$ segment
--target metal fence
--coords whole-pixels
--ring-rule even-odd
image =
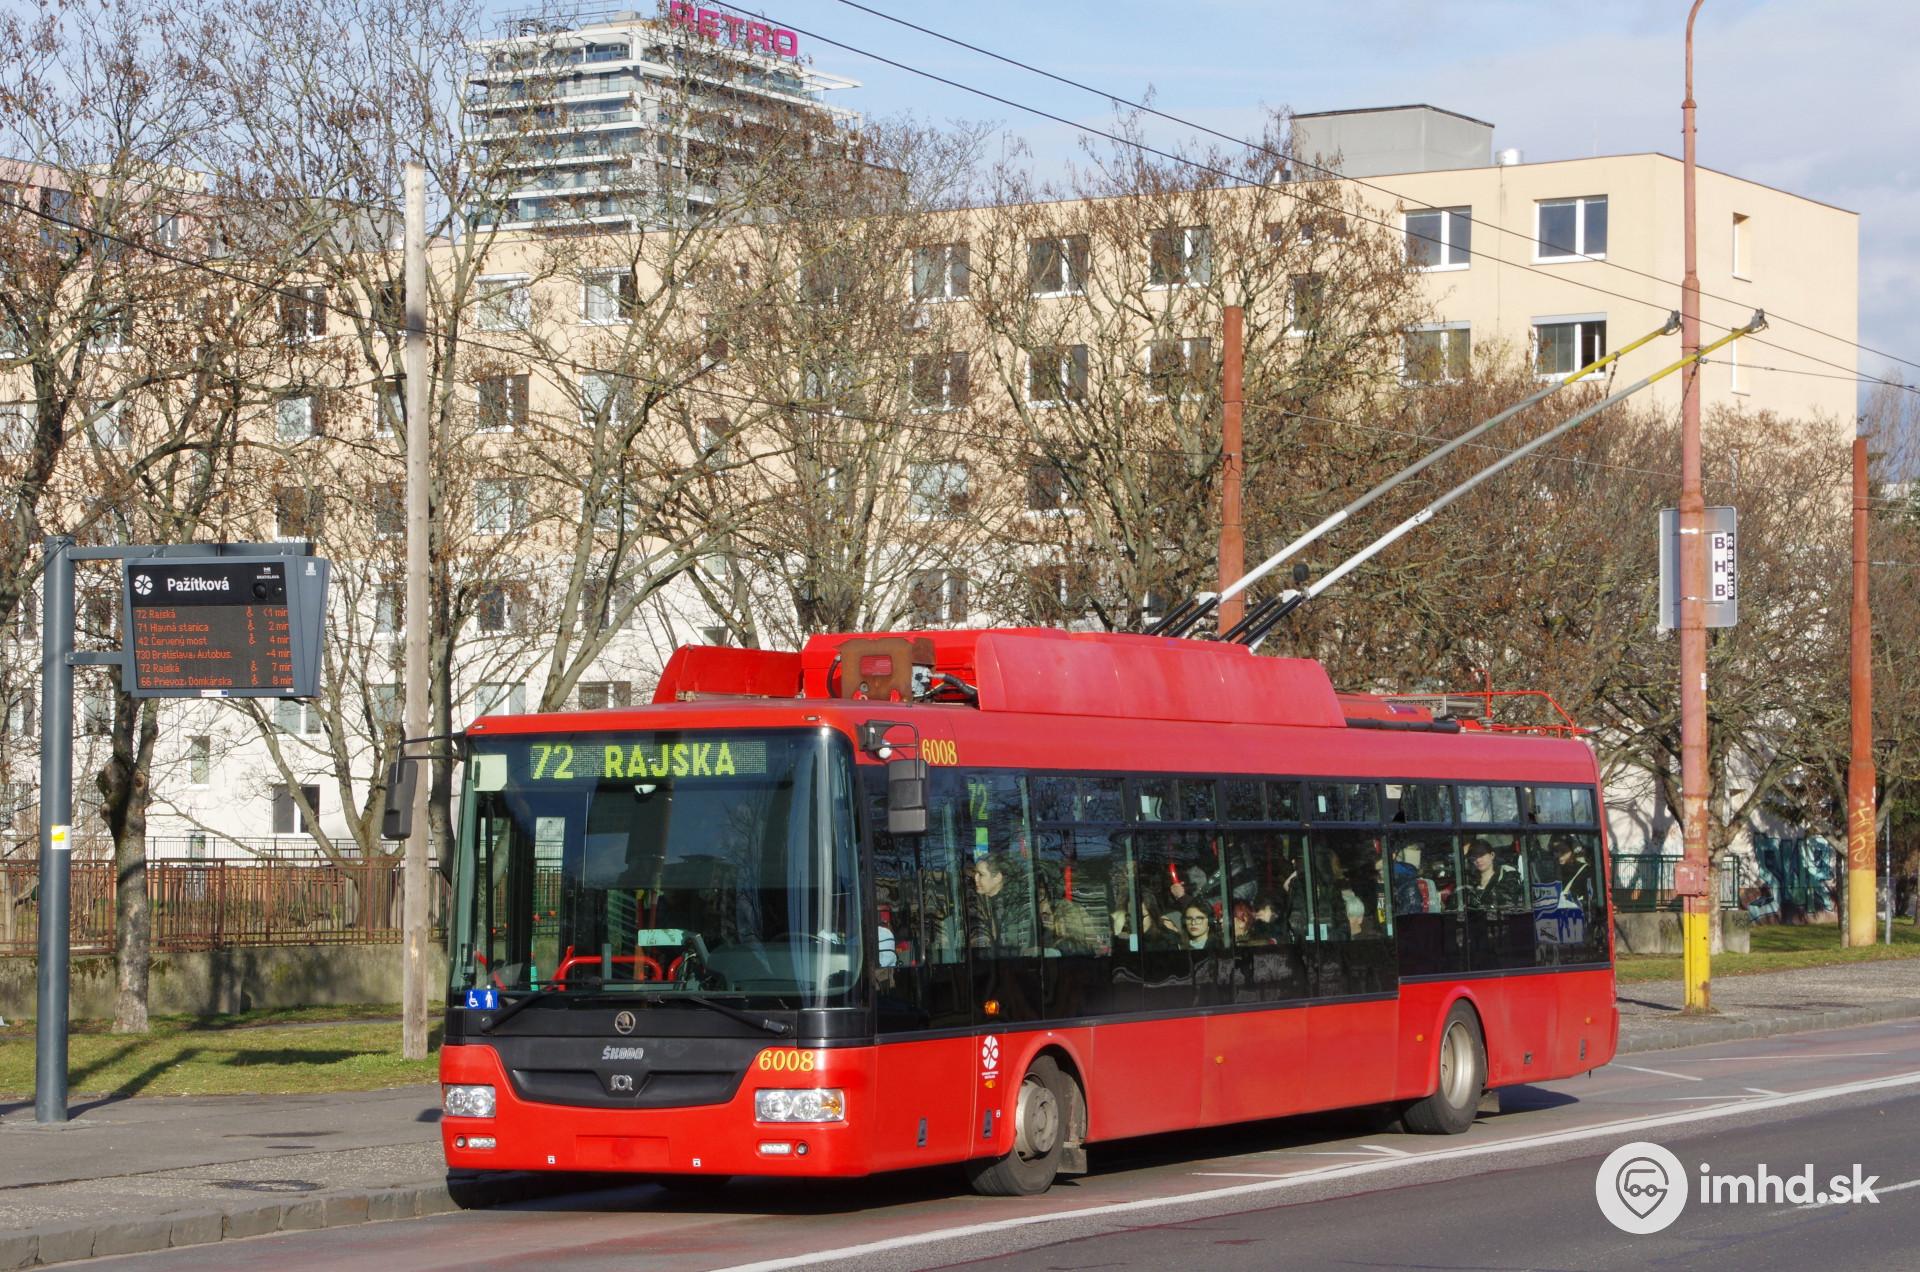
[[[377,944],[402,940],[402,866],[398,861],[376,860],[346,865],[220,862],[156,862],[146,868],[154,953],[174,953],[284,944]],[[114,872],[109,862],[76,861],[72,865],[70,944],[75,954],[112,952],[115,923]],[[37,864],[0,862],[0,955],[35,954],[39,908]],[[437,927],[445,910],[447,888],[439,873],[430,873],[430,914]]]
[[[1683,859],[1675,856],[1652,854],[1622,854],[1612,856],[1613,878],[1611,893],[1613,907],[1616,912],[1644,912],[1682,909],[1681,900],[1675,893],[1675,868]],[[1743,894],[1750,884],[1751,870],[1743,857],[1727,857],[1714,869],[1714,888],[1719,909],[1736,909],[1746,905]]]

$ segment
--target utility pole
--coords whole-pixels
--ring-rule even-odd
[[[406,518],[405,669],[403,755],[407,738],[420,739],[429,735],[427,679],[428,659],[429,482],[427,305],[428,295],[425,250],[425,171],[419,163],[405,165],[404,254],[404,341],[403,352],[406,452]],[[430,782],[416,782],[411,824],[417,829],[404,843],[403,1057],[424,1060],[428,1050],[429,864],[428,799]]]
[[[1851,751],[1848,772],[1848,880],[1846,945],[1868,946],[1875,942],[1875,898],[1876,774],[1872,747],[1871,620],[1869,596],[1868,491],[1868,458],[1866,437],[1857,435],[1853,442],[1852,587],[1850,622],[1850,679]]]
[[[1225,307],[1223,341],[1223,446],[1222,513],[1218,560],[1218,589],[1222,594],[1244,574],[1244,536],[1242,502],[1244,467],[1243,430],[1243,307],[1234,305]],[[1242,593],[1222,599],[1218,608],[1218,631],[1224,634],[1243,618],[1245,603]]]
[[[1681,882],[1684,1004],[1688,1012],[1710,1011],[1710,925],[1713,900],[1710,877],[1706,634],[1703,609],[1708,586],[1704,532],[1705,509],[1702,481],[1699,367],[1696,361],[1685,368],[1682,398],[1682,488],[1678,514],[1681,552],[1680,647],[1682,726],[1682,815],[1684,856]],[[1683,128],[1684,277],[1682,287],[1682,357],[1696,355],[1700,347],[1700,290],[1697,266],[1695,124],[1693,85],[1693,29],[1703,0],[1694,0],[1686,23]]]

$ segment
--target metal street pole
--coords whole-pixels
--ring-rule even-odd
[[[1875,852],[1876,824],[1875,791],[1876,773],[1872,748],[1871,620],[1869,597],[1868,484],[1867,440],[1857,435],[1853,443],[1852,590],[1850,621],[1850,679],[1851,751],[1848,772],[1848,897],[1846,945],[1867,946],[1875,942]]]
[[[1682,813],[1685,877],[1682,923],[1684,1003],[1687,1012],[1710,1011],[1710,929],[1712,896],[1710,882],[1706,635],[1703,609],[1708,584],[1704,529],[1698,363],[1684,371],[1682,402],[1682,489],[1678,512],[1681,549],[1680,658],[1682,722]],[[1695,124],[1693,85],[1693,29],[1703,0],[1694,0],[1686,24],[1683,118],[1684,277],[1682,287],[1682,356],[1696,353],[1700,347],[1700,290],[1697,266]]]
[[[74,566],[68,553],[75,543],[69,536],[50,536],[45,541],[42,609],[42,739],[39,813],[40,837],[35,1095],[35,1122],[47,1125],[67,1122],[71,843],[71,761],[73,688]]]
[[[1244,461],[1242,418],[1243,404],[1243,344],[1244,310],[1239,305],[1225,307],[1223,339],[1223,448],[1222,515],[1218,564],[1218,586],[1222,593],[1244,573],[1244,539],[1242,497]],[[1223,634],[1243,618],[1245,601],[1238,593],[1221,601],[1218,612],[1218,630]]]
[[[404,368],[406,459],[406,544],[404,738],[423,738],[429,734],[427,679],[428,657],[429,483],[427,306],[428,296],[425,252],[425,169],[416,162],[405,167],[404,276]],[[430,782],[416,782],[412,818],[415,833],[406,839],[404,853],[403,1057],[424,1060],[428,1052],[429,843],[427,807]]]

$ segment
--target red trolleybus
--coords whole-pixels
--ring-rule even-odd
[[[1376,698],[1337,695],[1317,662],[1257,657],[1238,644],[1023,630],[816,638],[800,653],[682,648],[647,708],[480,719],[469,731],[450,931],[452,981],[442,1061],[445,1157],[452,1168],[635,1172],[672,1180],[737,1174],[853,1176],[938,1163],[962,1163],[981,1192],[1030,1194],[1087,1165],[1089,1145],[1157,1132],[1391,1101],[1414,1131],[1464,1131],[1488,1088],[1565,1076],[1607,1062],[1618,1039],[1596,762],[1583,742],[1482,731]]]

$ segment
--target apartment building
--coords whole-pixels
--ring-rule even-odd
[[[471,78],[466,106],[488,158],[513,170],[514,179],[499,208],[482,210],[482,220],[505,229],[640,229],[699,219],[721,196],[716,184],[725,157],[806,120],[825,132],[856,125],[858,113],[826,103],[826,93],[857,87],[857,82],[819,70],[801,58],[797,33],[722,9],[674,0],[658,18],[631,11],[509,16],[506,34],[480,45],[486,68]]]
[[[1267,315],[1271,357],[1310,338],[1301,302],[1341,250],[1341,229],[1315,213],[1286,231],[1283,253],[1261,207],[1289,205],[1287,190],[1222,189],[1146,211],[1090,203],[956,209],[881,231],[848,222],[805,242],[770,224],[715,229],[731,246],[709,252],[695,231],[647,207],[592,203],[598,178],[561,177],[639,163],[629,144],[675,155],[687,136],[660,134],[641,109],[647,75],[670,69],[675,41],[718,42],[744,71],[795,75],[788,41],[713,11],[673,5],[666,26],[630,15],[516,34],[499,44],[498,74],[475,89],[506,110],[537,73],[590,97],[604,73],[621,119],[555,116],[554,150],[530,160],[515,210],[476,272],[467,332],[484,356],[457,390],[478,451],[544,446],[615,419],[635,378],[685,376],[687,430],[660,443],[680,463],[731,445],[751,410],[798,404],[832,415],[882,414],[918,443],[894,467],[902,523],[933,540],[990,487],[1010,491],[1010,516],[1047,514],[1061,505],[1059,477],[1014,455],[925,441],[967,433],[969,417],[997,421],[982,438],[1043,426],[1111,388],[1122,411],[1142,406],[1206,423],[1228,277],[1258,292],[1233,298]],[[1300,117],[1295,175],[1304,184],[1322,161],[1344,174],[1334,189],[1417,270],[1421,317],[1404,331],[1403,372],[1410,380],[1456,377],[1499,345],[1551,378],[1657,327],[1679,302],[1680,164],[1657,153],[1531,164],[1493,148],[1492,124],[1419,106]],[[1701,275],[1708,335],[1764,307],[1777,316],[1763,339],[1716,359],[1701,378],[1706,405],[1770,409],[1851,427],[1858,280],[1856,215],[1714,171],[1700,173]],[[306,848],[310,828],[261,740],[216,707],[182,703],[163,740],[150,834],[161,851],[183,855]],[[529,532],[529,478],[475,472],[442,511],[488,550],[525,557],[521,580],[488,585],[466,639],[500,652],[472,659],[457,688],[454,727],[484,712],[525,710],[545,683],[538,632],[517,631],[521,608],[557,569],[554,545]],[[675,644],[730,639],[707,594],[676,584],[647,605],[578,679],[566,702],[587,709],[640,702]],[[277,446],[351,442],[356,465],[396,451],[394,367],[374,366],[334,393],[289,392],[259,424]],[[731,320],[784,305],[795,320],[830,311],[863,287],[899,309],[867,346],[795,345],[769,381]],[[391,720],[398,706],[399,586],[371,566],[359,590],[336,586],[335,609],[367,630],[356,652],[369,666],[370,720]],[[971,602],[967,572],[933,559],[906,562],[883,583],[904,593],[907,621],[935,626],[994,621]],[[270,722],[289,747],[310,746],[302,785],[325,835],[345,829],[326,723],[315,705],[281,703]],[[306,487],[274,489],[275,534],[319,538],[322,552],[341,558]],[[308,320],[329,298],[308,289],[281,306],[282,333],[318,355],[349,334]],[[590,483],[562,493],[580,521],[614,535],[624,526],[620,500]],[[362,501],[372,544],[396,535],[395,470]],[[1675,335],[1624,360],[1622,383],[1678,357]],[[830,491],[847,471],[825,460],[785,476]],[[814,103],[803,77],[753,89]],[[362,782],[373,773],[373,746],[355,744],[346,761]],[[451,272],[458,250],[437,244],[430,267]],[[1677,379],[1660,386],[1655,401],[1677,406]],[[1114,295],[1148,299],[1116,317]],[[353,308],[379,298],[334,297]]]
[[[1438,317],[1410,342],[1439,365],[1458,373],[1476,345],[1497,340],[1529,353],[1542,375],[1562,374],[1655,328],[1680,303],[1677,282],[1683,276],[1682,162],[1668,155],[1649,152],[1527,164],[1517,149],[1493,150],[1494,125],[1428,105],[1303,115],[1296,119],[1295,151],[1346,175],[1379,211],[1405,228],[1410,262],[1423,270]],[[1746,322],[1756,308],[1770,311],[1771,328],[1714,356],[1701,377],[1703,407],[1737,405],[1826,418],[1849,430],[1857,412],[1858,214],[1705,167],[1697,173],[1698,262],[1704,342]],[[1622,359],[1617,375],[1624,383],[1656,369],[1679,355],[1678,337],[1656,342]],[[1653,400],[1677,409],[1682,381],[1674,376],[1651,389]]]

